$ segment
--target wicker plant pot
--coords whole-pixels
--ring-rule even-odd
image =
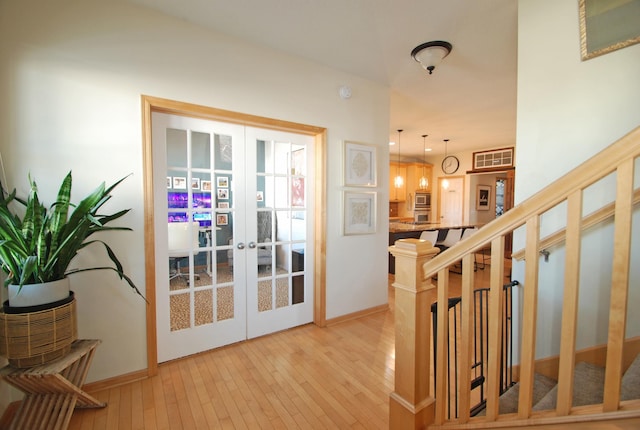
[[[6,301],[0,315],[0,354],[8,359],[10,364],[16,367],[23,368],[31,367],[43,364],[61,357],[69,353],[71,345],[77,338],[77,325],[76,302],[72,291],[68,298],[61,301],[40,306],[28,307],[10,307]]]

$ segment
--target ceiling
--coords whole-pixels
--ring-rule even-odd
[[[427,134],[426,145],[434,150],[427,156],[434,156],[444,153],[444,139],[449,139],[448,153],[515,145],[516,124],[517,1],[511,0],[235,0],[128,0],[253,43],[267,46],[381,83],[391,88],[390,117],[389,121],[390,141],[397,141],[397,129],[403,129],[401,140],[402,158],[414,156],[421,159],[423,151],[423,134]],[[419,44],[433,40],[446,40],[454,46],[452,51],[430,76],[410,55],[411,50]],[[353,88],[353,97],[358,97],[357,88]]]

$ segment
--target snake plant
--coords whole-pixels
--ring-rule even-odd
[[[143,296],[132,280],[124,273],[122,265],[109,245],[100,239],[90,239],[95,233],[118,230],[132,230],[127,227],[113,227],[108,224],[126,214],[129,209],[103,216],[97,212],[111,197],[112,190],[126,178],[126,176],[107,188],[103,182],[90,194],[76,205],[70,202],[72,179],[70,171],[62,182],[55,202],[48,209],[40,200],[36,183],[29,175],[30,191],[26,201],[16,196],[16,189],[9,194],[0,186],[0,263],[6,275],[5,285],[12,284],[21,286],[25,284],[40,283],[58,280],[75,273],[97,270],[110,270],[116,272],[138,295]],[[102,246],[114,265],[69,269],[70,264],[79,251],[91,245]],[[16,206],[20,207],[22,217],[10,209]]]

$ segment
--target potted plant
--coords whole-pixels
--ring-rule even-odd
[[[129,209],[106,215],[97,213],[110,198],[112,190],[127,177],[121,179],[107,188],[104,182],[76,205],[70,203],[72,176],[70,171],[62,182],[56,199],[48,209],[40,199],[36,182],[29,177],[30,191],[26,201],[16,196],[15,188],[9,195],[0,188],[0,264],[6,276],[5,284],[9,289],[9,298],[0,314],[0,354],[7,356],[12,364],[16,364],[9,355],[11,345],[17,346],[20,351],[17,355],[23,355],[24,349],[34,350],[31,339],[24,339],[25,327],[15,327],[15,337],[10,338],[11,330],[7,329],[9,323],[30,324],[34,319],[33,313],[44,313],[43,318],[53,320],[53,325],[63,329],[65,333],[50,333],[56,341],[54,346],[55,353],[38,354],[36,358],[38,362],[55,358],[60,355],[58,351],[60,337],[65,337],[63,350],[68,349],[77,336],[75,325],[75,299],[69,289],[68,276],[86,271],[103,270],[113,271],[139,295],[144,298],[132,280],[124,273],[122,265],[111,248],[104,241],[92,237],[95,233],[117,230],[132,230],[127,227],[111,226],[111,222],[125,215]],[[102,246],[114,265],[70,269],[71,263],[81,249],[91,246]],[[60,321],[60,311],[70,314],[68,320],[64,325]],[[31,359],[22,359],[18,364],[32,364]],[[47,343],[46,334],[38,333],[39,337]],[[16,316],[27,315],[26,320]],[[43,327],[43,323],[39,320],[38,327]],[[26,331],[31,332],[32,326]]]

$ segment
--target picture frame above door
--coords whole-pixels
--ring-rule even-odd
[[[508,147],[506,148],[502,148],[476,152],[473,153],[473,171],[483,171],[502,170],[513,167],[514,163],[514,147]]]

